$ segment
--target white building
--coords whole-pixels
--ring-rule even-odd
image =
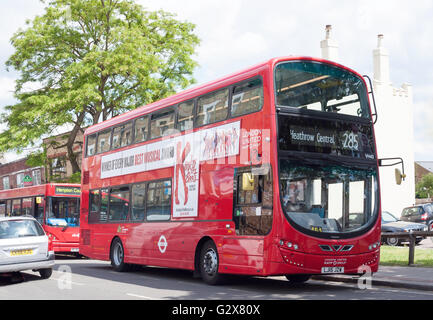
[[[373,51],[373,86],[377,109],[378,119],[374,126],[378,153],[378,158],[390,158],[399,157],[404,160],[405,181],[400,185],[395,184],[395,168],[401,169],[401,166],[391,167],[381,167],[379,171],[381,187],[382,210],[390,212],[399,217],[403,208],[415,204],[414,142],[413,115],[413,97],[411,85],[404,83],[398,88],[393,86],[390,77],[389,54],[384,45],[384,35],[378,35],[377,47]],[[322,57],[339,63],[338,48],[338,43],[331,38],[331,27],[329,24],[326,28],[326,38],[321,43]]]

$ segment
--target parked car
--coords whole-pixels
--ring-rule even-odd
[[[401,220],[404,221],[421,223],[427,226],[429,231],[433,231],[433,205],[429,203],[430,204],[422,204],[409,207],[403,209],[401,216]]]
[[[427,226],[423,224],[404,221],[399,220],[392,214],[386,211],[382,211],[382,225],[381,229],[382,233],[406,232],[415,231],[427,231]],[[408,241],[408,238],[388,237],[382,237],[382,243],[385,243],[391,246],[401,245],[402,242]],[[416,239],[416,244],[426,238],[419,235]]]
[[[52,245],[42,227],[35,218],[27,217],[0,217],[0,273],[10,273],[28,270],[38,271],[41,277],[45,279],[50,277],[52,273],[52,268],[55,263],[54,259],[55,255],[52,249]]]

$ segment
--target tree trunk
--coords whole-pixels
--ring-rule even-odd
[[[81,129],[81,125],[85,117],[85,113],[84,112],[80,114],[79,114],[76,122],[75,123],[74,127],[70,133],[67,142],[66,146],[68,155],[68,160],[70,161],[72,168],[72,172],[73,174],[81,171],[76,154],[74,152],[74,146],[76,138],[78,133]],[[82,152],[84,152],[84,148],[82,146]]]

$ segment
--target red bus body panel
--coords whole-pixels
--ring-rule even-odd
[[[270,60],[245,70],[126,113],[88,128],[85,133],[85,137],[101,130],[138,117],[142,115],[198,96],[258,75],[262,76],[264,89],[264,104],[261,111],[209,125],[175,135],[181,135],[240,121],[242,130],[267,129],[271,132],[268,161],[271,165],[273,180],[273,218],[271,231],[265,236],[237,236],[233,219],[233,184],[235,168],[241,167],[242,148],[248,149],[250,141],[248,136],[240,137],[240,154],[236,156],[235,164],[226,161],[210,163],[202,162],[200,168],[198,217],[176,218],[172,216],[170,222],[145,222],[141,223],[121,222],[88,224],[89,190],[165,178],[172,178],[174,174],[174,167],[123,175],[111,178],[100,179],[101,154],[89,157],[83,153],[82,169],[83,177],[81,200],[80,245],[80,253],[91,258],[106,260],[110,260],[110,245],[115,237],[119,237],[124,245],[126,263],[150,265],[194,270],[199,244],[206,239],[212,239],[217,247],[220,259],[219,264],[219,272],[223,273],[265,276],[272,275],[299,274],[320,274],[323,266],[343,266],[346,274],[359,274],[359,266],[366,265],[374,272],[378,271],[379,257],[379,248],[369,251],[369,246],[380,241],[380,216],[369,232],[357,238],[333,240],[316,238],[302,233],[292,227],[285,217],[281,206],[278,179],[277,130],[273,81],[272,76],[275,65],[281,61],[298,60],[306,60],[317,61],[339,66],[362,77],[357,73],[347,68],[325,60],[306,57],[286,57]],[[342,245],[353,245],[354,249],[350,252],[332,252],[325,254],[318,246],[337,244]],[[298,244],[299,249],[295,251],[279,245],[281,240],[288,241]],[[121,149],[126,151],[138,145],[132,145]],[[153,143],[162,139],[157,139],[140,144]],[[120,151],[118,149],[102,155]],[[161,243],[162,235],[166,241]]]
[[[78,253],[79,247],[79,227],[69,227],[65,229],[63,227],[55,226],[50,226],[46,224],[45,207],[46,203],[45,199],[52,196],[59,197],[74,197],[79,198],[79,195],[66,195],[56,194],[55,187],[68,187],[81,188],[81,184],[65,184],[54,183],[50,184],[46,184],[0,191],[0,200],[24,198],[41,196],[44,197],[44,214],[43,221],[41,224],[43,228],[49,237],[52,244],[52,247],[55,253],[68,252],[66,253],[74,252]]]

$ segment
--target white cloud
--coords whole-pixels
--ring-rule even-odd
[[[12,101],[13,97],[13,96],[15,88],[15,79],[13,79],[8,77],[4,77],[0,76],[0,102]]]

